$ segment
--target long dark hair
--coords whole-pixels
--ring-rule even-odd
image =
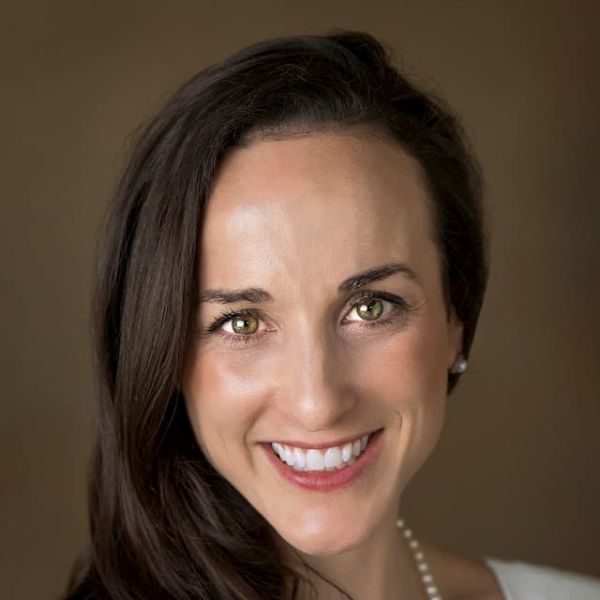
[[[303,576],[287,566],[277,549],[276,534],[262,516],[210,465],[200,450],[189,423],[179,386],[198,292],[194,268],[199,259],[198,233],[216,169],[228,148],[243,144],[252,135],[275,136],[330,127],[374,126],[393,138],[420,163],[426,176],[436,241],[441,258],[443,286],[447,304],[464,324],[463,354],[468,357],[487,281],[487,250],[481,206],[481,178],[456,117],[436,98],[418,89],[393,67],[390,52],[369,34],[336,30],[332,35],[282,37],[255,44],[200,72],[177,91],[140,133],[109,210],[98,255],[93,308],[98,399],[97,432],[89,479],[90,545],[74,568],[64,599],[107,598],[118,600],[281,599],[295,597]],[[459,374],[449,374],[448,392],[457,384]]]

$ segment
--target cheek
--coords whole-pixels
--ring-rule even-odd
[[[419,331],[419,335],[415,335],[406,357],[412,377],[412,383],[417,390],[415,394],[417,404],[413,432],[416,439],[415,443],[420,447],[420,451],[416,457],[417,461],[416,470],[424,462],[435,446],[441,434],[444,421],[447,395],[447,383],[448,379],[447,366],[448,347],[447,330],[447,325],[440,312],[435,317],[431,315],[426,324]]]
[[[434,404],[445,398],[447,385],[447,355],[446,326],[441,319],[435,319],[424,316],[420,323],[403,332],[393,336],[385,343],[372,346],[376,354],[370,362],[372,369],[361,371],[369,377],[375,387],[384,388],[409,402],[417,404]]]
[[[184,394],[189,417],[192,424],[198,441],[205,454],[213,464],[220,462],[217,457],[225,452],[236,451],[230,444],[242,441],[260,412],[262,400],[266,396],[258,388],[265,379],[257,373],[258,363],[251,358],[251,353],[238,353],[231,351],[224,353],[196,350],[190,358],[184,379]]]
[[[400,422],[404,433],[399,440],[404,463],[402,474],[404,481],[399,485],[404,486],[432,452],[441,434],[444,422],[447,392],[447,355],[446,326],[444,320],[433,315],[422,315],[422,319],[412,327],[392,337],[384,344],[373,345],[376,352],[371,361],[373,368],[369,369],[362,368],[359,375],[371,391],[380,401],[396,422]]]

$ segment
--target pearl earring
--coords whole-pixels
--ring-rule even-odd
[[[454,374],[459,374],[463,373],[467,368],[468,364],[466,360],[463,355],[459,355],[459,356],[451,368],[450,372]]]

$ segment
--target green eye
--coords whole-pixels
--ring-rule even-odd
[[[376,298],[371,299],[371,300],[357,304],[356,307],[357,312],[361,318],[368,320],[375,320],[379,318],[383,312],[382,301]]]
[[[235,334],[249,335],[254,333],[258,328],[258,320],[255,316],[250,314],[244,315],[239,315],[232,319],[231,324],[233,330]]]

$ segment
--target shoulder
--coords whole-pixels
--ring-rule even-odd
[[[505,593],[506,598],[513,600],[519,600],[527,598],[538,598],[542,600],[557,600],[565,598],[572,600],[598,600],[600,596],[600,579],[585,575],[548,566],[515,561],[502,560],[493,558],[485,558],[485,562],[494,571]]]
[[[420,541],[421,545],[436,581],[443,597],[452,600],[562,600],[566,598],[570,600],[600,600],[600,580],[587,576],[546,566],[488,558],[468,557],[431,543]]]

